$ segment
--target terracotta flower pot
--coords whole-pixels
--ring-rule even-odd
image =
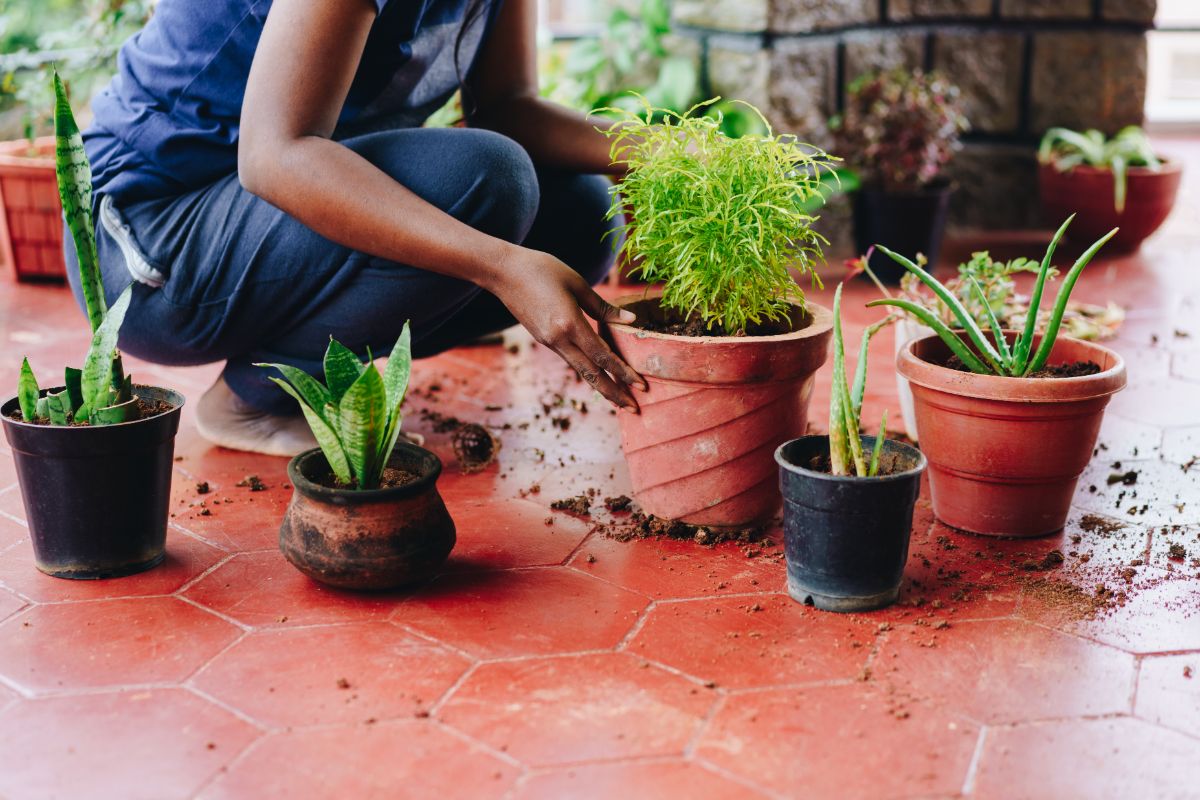
[[[1056,227],[1073,212],[1078,214],[1069,231],[1068,238],[1074,241],[1090,243],[1116,227],[1121,230],[1106,246],[1107,251],[1132,252],[1162,225],[1172,210],[1181,181],[1182,165],[1173,161],[1165,161],[1159,171],[1144,167],[1129,167],[1126,202],[1123,213],[1116,210],[1114,198],[1114,177],[1110,169],[1082,165],[1062,173],[1051,164],[1039,164],[1039,187],[1044,219]]]
[[[0,258],[13,266],[18,280],[64,280],[66,275],[63,247],[64,233],[54,160],[55,138],[51,136],[35,140],[32,155],[27,139],[0,143],[0,205],[3,209],[0,221]]]
[[[429,578],[445,560],[456,542],[455,526],[435,486],[443,465],[435,454],[403,441],[397,443],[389,465],[417,474],[419,479],[403,486],[363,491],[333,488],[323,485],[330,471],[327,462],[318,448],[297,455],[289,464],[288,473],[295,490],[280,531],[280,548],[287,560],[312,579],[340,588],[376,590],[394,588]]]
[[[641,413],[619,412],[622,441],[636,499],[647,513],[699,525],[742,526],[769,521],[781,504],[773,452],[782,442],[804,435],[815,372],[827,358],[831,336],[831,313],[810,302],[807,313],[796,308],[797,330],[777,336],[697,337],[657,333],[622,324],[610,324],[607,332],[617,352],[648,381],[649,391],[638,396]],[[623,297],[614,302],[646,319],[660,309],[656,293]]]
[[[1059,337],[1048,362],[1054,364],[1093,360],[1102,370],[1094,375],[1071,378],[1009,378],[963,372],[940,366],[949,356],[949,349],[934,335],[910,342],[898,355],[898,371],[911,382],[922,449],[928,460],[934,513],[945,524],[979,534],[1027,537],[1053,533],[1064,526],[1078,478],[1092,456],[1106,404],[1126,383],[1125,363],[1117,353],[1094,343]]]

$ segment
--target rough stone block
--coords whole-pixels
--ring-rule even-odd
[[[673,0],[672,13],[674,23],[722,31],[741,32],[760,32],[766,30],[768,24],[770,4],[769,0]]]
[[[936,33],[934,66],[952,79],[961,89],[965,113],[974,131],[990,133],[1015,133],[1019,125],[1023,43],[1023,38],[1015,33],[955,31]]]
[[[1032,146],[967,143],[951,163],[947,174],[958,186],[951,200],[951,225],[958,228],[979,229],[1016,229],[1037,225],[1036,154]]]
[[[1030,122],[1033,134],[1039,135],[1050,126],[1063,126],[1076,129],[1096,128],[1112,133],[1125,125],[1142,123],[1145,101],[1146,79],[1146,40],[1142,33],[1121,31],[1087,32],[1063,31],[1040,33],[1035,37],[1032,64]]]
[[[1104,20],[1141,23],[1149,28],[1153,25],[1157,7],[1157,0],[1102,0],[1101,15]]]
[[[769,115],[769,51],[762,49],[736,48],[736,42],[723,43],[721,39],[715,37],[709,41],[708,63],[708,77],[712,93],[730,99],[739,99],[751,103]]]
[[[927,18],[970,18],[991,16],[992,10],[992,0],[890,0],[888,7],[889,19],[900,21]]]
[[[1005,18],[1068,19],[1084,19],[1091,18],[1093,14],[1093,0],[1000,0],[1000,15]]]
[[[837,47],[833,39],[815,38],[778,40],[769,57],[767,86],[769,117],[779,130],[794,133],[802,139],[820,147],[830,147],[828,120],[836,110],[837,86]]]
[[[789,0],[772,0],[769,13],[769,29],[773,32],[795,33],[838,29],[850,26],[878,22],[880,5],[877,0]]]
[[[896,68],[915,69],[923,66],[925,55],[925,34],[916,32],[865,32],[848,34],[845,38],[844,75],[848,84],[865,73]]]

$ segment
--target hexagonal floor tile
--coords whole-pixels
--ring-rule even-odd
[[[182,681],[243,633],[240,628],[174,597],[150,597],[34,606],[0,624],[0,673],[31,692],[43,693],[90,688]]]
[[[25,525],[5,516],[0,515],[0,553],[3,553],[18,543],[26,539],[29,536],[28,529]]]
[[[395,622],[483,658],[557,654],[614,647],[625,637],[649,602],[646,597],[564,568],[550,568],[444,575],[397,607],[392,617]]]
[[[1136,715],[1148,721],[1200,738],[1200,651],[1191,653],[1145,658],[1140,665],[1135,711]]]
[[[27,604],[25,600],[10,591],[6,589],[0,588],[0,620],[3,620],[20,610]]]
[[[1134,659],[1126,653],[1019,620],[957,621],[941,633],[936,647],[928,647],[929,628],[898,626],[882,646],[871,668],[875,678],[923,700],[945,704],[947,708],[985,723],[1002,723],[1054,717],[1128,712],[1135,671]]]
[[[1200,383],[1175,379],[1160,379],[1130,385],[1123,391],[1114,396],[1108,408],[1108,412],[1132,421],[1167,428],[1194,424],[1196,420],[1195,409],[1200,406]]]
[[[1194,458],[1200,458],[1200,426],[1195,427],[1173,428],[1164,432],[1162,453],[1162,457],[1170,462],[1182,465],[1188,464]],[[1192,467],[1192,469],[1200,469],[1200,467]]]
[[[970,796],[982,800],[1056,800],[1069,797],[1085,797],[1091,800],[1126,800],[1133,798],[1188,798],[1196,796],[1196,774],[1188,765],[1200,764],[1200,741],[1130,718],[1118,718],[1048,722],[988,730]]]
[[[186,800],[257,737],[258,731],[246,722],[187,691],[178,688],[92,694],[21,701],[0,714],[0,737],[6,744],[0,751],[0,795],[11,798],[85,797],[94,800]]]
[[[277,727],[359,722],[411,716],[439,698],[466,670],[470,663],[460,656],[403,631],[387,622],[255,631],[218,656],[193,678],[193,685],[266,726]]]
[[[1074,500],[1076,505],[1089,511],[1125,520],[1136,525],[1184,524],[1200,522],[1200,502],[1197,498],[1198,472],[1186,473],[1177,465],[1165,461],[1149,460],[1112,462],[1095,458],[1085,470],[1079,481],[1079,487]],[[1137,472],[1137,482],[1132,485],[1108,481],[1131,470]],[[1097,487],[1095,492],[1089,491],[1092,486]],[[1113,463],[1120,463],[1121,467],[1114,467]]]
[[[1106,415],[1103,421],[1094,454],[1095,458],[1106,460],[1128,460],[1154,458],[1159,456],[1163,439],[1163,431],[1161,427],[1128,420],[1115,415]]]
[[[185,463],[185,468],[177,468],[172,485],[171,524],[230,552],[270,550],[278,547],[279,529],[292,493],[287,481],[285,459],[239,453],[238,467],[231,467],[227,451],[208,447],[201,456]],[[249,475],[257,475],[268,488],[260,492],[235,485]],[[196,492],[199,482],[207,483],[209,491],[203,494]],[[241,455],[245,455],[251,466],[244,464]]]
[[[545,507],[526,500],[512,499],[479,504],[457,505],[452,511],[457,531],[457,542],[445,567],[447,571],[457,571],[555,565],[562,564],[588,534],[590,525],[566,515],[551,515]],[[546,525],[547,518],[553,519],[553,524]]]
[[[747,693],[729,697],[714,717],[695,751],[697,757],[786,797],[840,800],[952,795],[962,787],[979,733],[978,727],[965,719],[918,704],[902,703],[868,684],[853,684]]]
[[[482,800],[504,797],[520,770],[426,721],[395,721],[349,727],[343,726],[285,732],[266,736],[198,796],[200,800],[242,800],[246,798],[311,798],[315,800],[393,800],[397,798],[461,797]]]
[[[4,516],[23,525],[26,515],[20,490],[16,483],[0,490],[0,516]]]
[[[855,678],[865,663],[873,644],[876,625],[856,617],[818,611],[800,604],[783,594],[658,603],[627,647],[630,652],[667,665],[704,681],[714,681],[722,687],[743,688]]]
[[[681,754],[715,700],[713,691],[621,652],[481,664],[455,691],[438,715],[442,721],[497,749],[503,750],[526,765],[539,766],[624,757]]]
[[[192,601],[254,627],[319,624],[384,619],[402,596],[397,593],[356,593],[334,589],[312,580],[297,570],[276,550],[238,554],[190,587],[184,594]]]
[[[648,798],[685,798],[689,800],[766,800],[767,795],[743,783],[718,774],[699,764],[678,760],[654,760],[646,762],[580,765],[537,773],[524,780],[512,796],[512,800],[610,800],[624,796]]]
[[[1200,577],[1200,525],[1182,526],[1173,525],[1157,527],[1151,532],[1152,544],[1148,561],[1151,566]]]

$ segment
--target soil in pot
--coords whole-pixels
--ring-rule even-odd
[[[170,412],[176,407],[161,398],[143,398],[139,396],[135,398],[138,411],[136,422]],[[30,422],[25,422],[19,409],[8,414],[9,418],[15,421],[33,425],[53,427],[49,419],[36,419]],[[66,427],[91,427],[90,422],[77,422],[73,421]]]
[[[1046,365],[1043,369],[1029,374],[1026,378],[1037,379],[1056,379],[1082,377],[1097,374],[1102,371],[1100,365],[1090,360],[1085,360],[1053,365]],[[962,372],[972,372],[956,355],[952,355],[941,365],[947,368]]]
[[[748,326],[745,333],[729,334],[721,324],[715,324],[710,328],[696,315],[685,316],[677,310],[664,308],[657,301],[648,300],[626,306],[638,316],[633,326],[639,329],[678,336],[700,337],[759,336],[777,336],[804,328],[810,321],[807,315],[799,308],[792,306],[787,317],[777,320],[767,320]]]

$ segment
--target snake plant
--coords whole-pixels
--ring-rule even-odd
[[[400,434],[402,416],[400,410],[407,388],[411,369],[410,332],[406,323],[381,375],[369,356],[365,364],[348,348],[331,338],[324,359],[324,384],[301,369],[285,364],[260,364],[256,365],[277,370],[284,376],[270,378],[297,401],[338,483],[362,490],[377,489]]]
[[[1114,179],[1114,208],[1119,213],[1124,211],[1126,200],[1128,167],[1142,166],[1157,170],[1161,168],[1161,161],[1155,154],[1149,138],[1139,126],[1127,126],[1110,139],[1106,139],[1103,133],[1094,129],[1082,132],[1059,127],[1051,128],[1046,132],[1039,147],[1038,158],[1041,163],[1054,165],[1058,171],[1064,172],[1084,164],[1095,167],[1107,167],[1112,171]]]
[[[934,277],[909,259],[880,245],[875,246],[921,280],[949,310],[954,319],[970,341],[969,346],[935,314],[911,301],[890,297],[869,302],[868,306],[889,306],[900,308],[933,330],[970,371],[980,374],[991,374],[1008,377],[1026,377],[1044,368],[1057,337],[1070,294],[1080,274],[1103,245],[1118,232],[1115,228],[1095,242],[1077,259],[1064,278],[1037,350],[1032,349],[1045,282],[1051,271],[1051,263],[1055,250],[1073,219],[1072,214],[1057,230],[1044,255],[1033,291],[1024,327],[1011,345],[976,279],[972,276],[966,277],[971,288],[979,300],[994,340],[990,342],[982,327],[956,296]]]
[[[860,416],[866,383],[869,340],[877,331],[891,322],[891,318],[886,318],[868,327],[862,335],[857,363],[852,386],[847,384],[845,365],[845,350],[840,316],[842,284],[835,289],[833,316],[833,370],[831,394],[829,431],[831,475],[872,477],[878,474],[880,456],[886,435],[886,410],[883,416],[880,430],[868,462],[860,436]]]
[[[23,420],[29,422],[47,421],[54,426],[81,423],[104,425],[129,421],[138,418],[138,406],[130,377],[125,375],[117,346],[118,334],[130,303],[132,288],[127,288],[110,308],[106,304],[100,274],[93,220],[91,170],[63,83],[56,71],[52,78],[55,95],[56,175],[66,223],[76,247],[82,292],[93,336],[82,370],[67,366],[64,377],[64,387],[56,391],[42,392],[27,359],[23,361],[18,380],[18,401]]]

